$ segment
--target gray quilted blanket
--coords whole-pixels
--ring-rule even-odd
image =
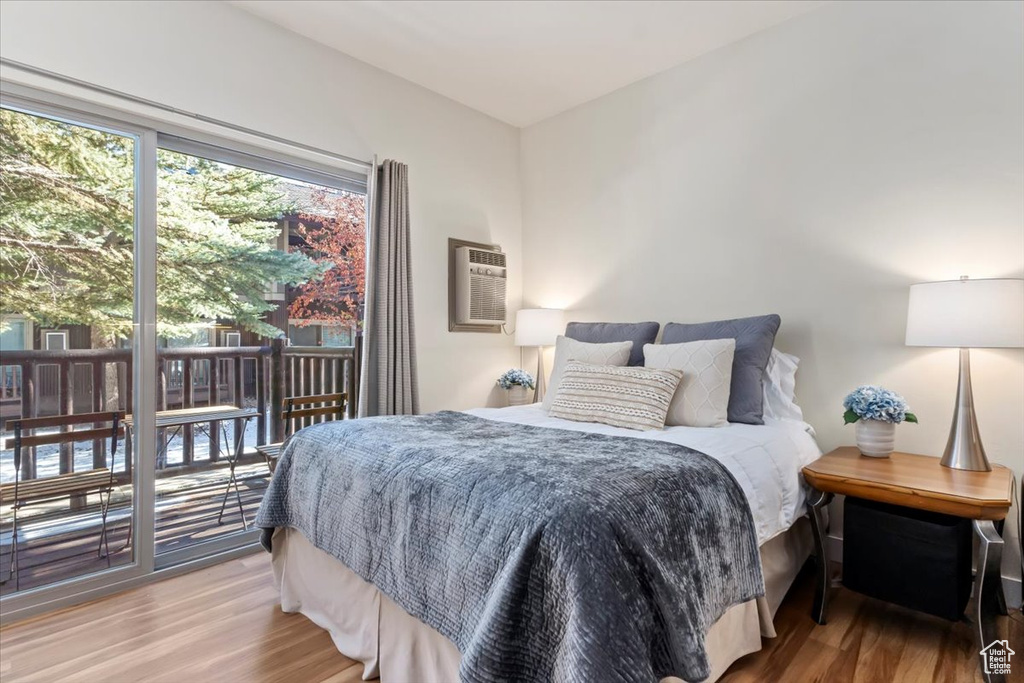
[[[731,474],[713,458],[675,444],[497,422],[450,411],[413,417],[386,417],[327,423],[300,430],[287,443],[256,519],[268,547],[272,528],[292,526],[412,614],[454,642],[462,654],[460,676],[463,681],[614,681],[650,683],[670,674],[695,682],[710,674],[703,636],[729,606],[764,594],[755,530],[747,500]]]

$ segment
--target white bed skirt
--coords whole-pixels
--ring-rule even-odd
[[[275,577],[281,593],[282,611],[300,613],[329,632],[338,650],[348,657],[364,664],[363,680],[380,677],[382,683],[457,683],[460,653],[450,640],[414,617],[334,558],[317,548],[295,529],[279,529],[274,532],[272,558]],[[709,681],[716,681],[735,660],[761,648],[761,637],[775,637],[773,617],[810,551],[812,542],[806,518],[802,518],[786,532],[766,542],[761,548],[766,588],[766,597],[733,606],[712,626],[705,640],[711,666]],[[675,683],[681,680],[673,677],[662,680]]]

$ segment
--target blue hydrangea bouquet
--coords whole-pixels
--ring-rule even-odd
[[[535,382],[533,377],[525,371],[520,369],[510,369],[498,378],[497,382],[500,387],[507,390],[515,386],[521,386],[527,389],[535,389]]]
[[[908,408],[907,402],[901,395],[879,386],[865,385],[857,388],[846,396],[843,403],[845,409],[844,418],[844,424],[849,424],[864,420],[874,420],[887,423],[898,424],[904,421],[917,424],[918,418]]]
[[[528,397],[527,390],[535,388],[535,380],[530,374],[520,369],[510,369],[497,379],[497,383],[501,388],[506,390],[509,406],[520,406],[528,403]]]

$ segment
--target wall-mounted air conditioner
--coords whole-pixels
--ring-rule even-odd
[[[460,246],[455,249],[455,322],[460,325],[500,325],[506,323],[506,284],[507,280],[506,255],[499,251],[469,246]]]

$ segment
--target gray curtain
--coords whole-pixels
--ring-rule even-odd
[[[386,159],[377,170],[373,195],[372,220],[368,258],[368,280],[364,342],[359,404],[359,416],[414,414],[418,412],[418,392],[411,278],[407,165]]]

